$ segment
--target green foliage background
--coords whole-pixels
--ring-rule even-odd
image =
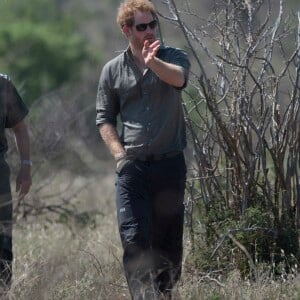
[[[11,0],[0,2],[0,69],[2,73],[8,73],[17,84],[27,104],[31,104],[35,99],[67,82],[78,80],[81,76],[81,70],[84,63],[90,57],[84,37],[76,29],[76,24],[69,14],[64,13],[59,1],[35,0],[29,2],[25,1]]]
[[[121,49],[122,39],[114,20],[117,7],[120,1],[106,1],[88,0],[84,1],[74,0],[55,1],[39,0],[24,1],[14,0],[0,0],[0,73],[9,73],[28,106],[41,96],[66,84],[77,86],[78,81],[89,81],[89,76],[95,76],[95,66],[99,65],[115,51]],[[163,26],[164,38],[172,39],[180,44],[180,40],[174,31],[169,34],[169,30]],[[286,0],[284,4],[295,10],[299,5],[297,0]],[[198,5],[207,10],[210,6],[212,1],[203,1]],[[164,8],[163,1],[156,0],[152,2],[160,9]],[[197,0],[191,0],[192,4]]]

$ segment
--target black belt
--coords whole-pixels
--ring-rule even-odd
[[[181,151],[172,151],[174,152],[170,152],[162,154],[156,154],[142,155],[138,155],[136,159],[142,161],[156,161],[160,160],[174,157],[182,153]]]

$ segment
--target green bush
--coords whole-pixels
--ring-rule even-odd
[[[41,0],[35,0],[30,2],[30,4],[12,0],[0,3],[0,67],[2,73],[7,73],[13,78],[26,101],[29,104],[44,93],[48,92],[58,87],[67,82],[80,78],[82,65],[84,61],[88,56],[86,44],[82,35],[79,35],[76,31],[75,25],[71,18],[63,14],[59,6],[56,2]]]

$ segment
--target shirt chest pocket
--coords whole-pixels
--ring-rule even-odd
[[[119,101],[120,99],[120,105],[121,109],[130,104],[139,101],[141,98],[141,88],[140,86],[136,84],[137,85],[132,85],[128,87],[124,88],[120,87],[118,91]]]

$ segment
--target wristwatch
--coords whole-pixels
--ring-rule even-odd
[[[21,160],[21,164],[23,165],[27,165],[32,166],[32,161],[30,160]]]

